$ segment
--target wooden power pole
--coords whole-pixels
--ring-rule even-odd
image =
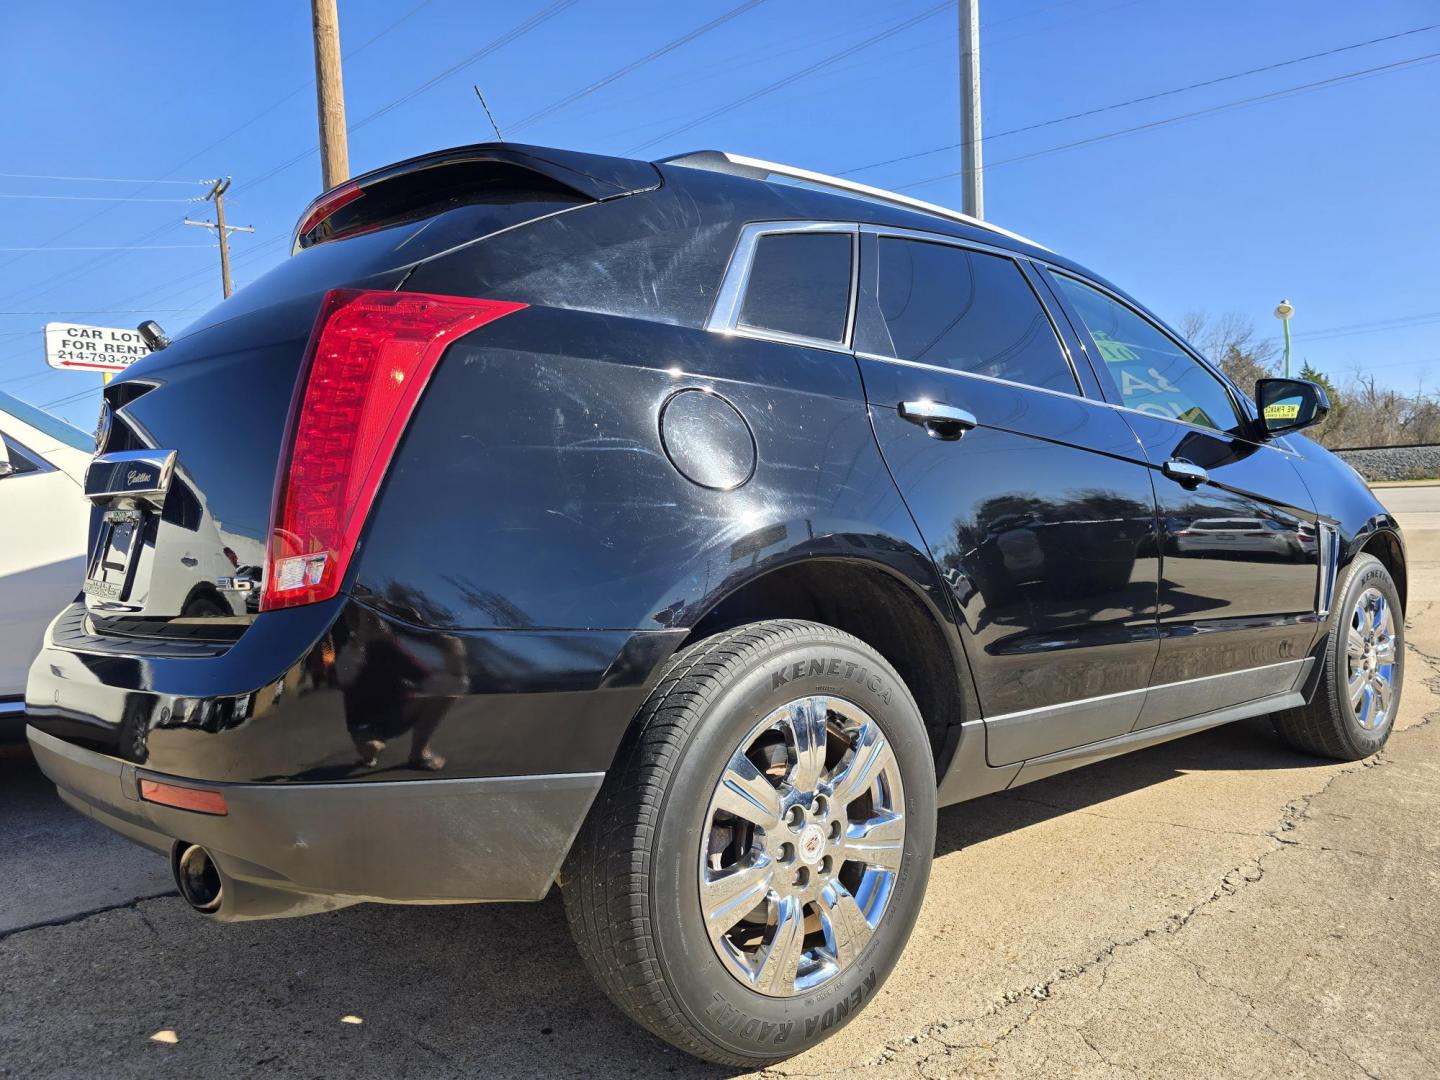
[[[228,235],[233,232],[254,233],[253,227],[239,227],[226,224],[224,214],[224,195],[232,183],[230,176],[214,181],[211,189],[205,197],[206,201],[214,200],[216,211],[216,222],[191,220],[188,216],[184,220],[184,224],[194,226],[205,227],[215,232],[218,236],[220,256],[223,297],[228,298],[232,292],[232,283],[229,258]]]
[[[323,188],[327,190],[349,179],[348,148],[336,0],[312,0],[312,14],[321,164]]]

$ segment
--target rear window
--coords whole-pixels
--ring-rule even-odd
[[[843,342],[848,319],[852,278],[853,236],[848,232],[766,234],[758,239],[738,323],[743,328],[774,332],[837,343]]]
[[[945,244],[882,237],[879,246],[879,306],[894,357],[1073,394],[1079,387],[1053,328],[1021,269],[1009,258]]]
[[[476,206],[513,208],[524,205],[571,206],[592,201],[570,188],[532,170],[516,165],[486,161],[445,161],[431,167],[408,172],[363,187],[352,200],[346,201],[297,240],[302,248],[397,225],[434,218],[462,207]]]
[[[186,334],[292,299],[338,287],[359,286],[386,288],[395,284],[383,275],[508,228],[592,201],[566,189],[544,190],[528,185],[521,187],[488,186],[472,194],[467,203],[458,193],[432,199],[405,212],[391,202],[364,228],[352,222],[326,241],[305,247],[237,291],[185,329]],[[340,209],[336,218],[364,204],[368,195]],[[526,176],[544,180],[523,169]]]

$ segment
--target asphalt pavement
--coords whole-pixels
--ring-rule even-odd
[[[864,1014],[822,1047],[770,1071],[773,1076],[986,1076],[1437,1077],[1440,1064],[1440,722],[1440,534],[1440,487],[1380,491],[1405,526],[1411,567],[1406,688],[1396,731],[1382,755],[1350,766],[1323,762],[1284,749],[1264,721],[1236,724],[940,812],[936,862],[926,905],[900,967]],[[151,1077],[235,1074],[372,1077],[721,1075],[632,1028],[589,981],[568,938],[558,902],[449,908],[360,907],[293,921],[216,926],[191,913],[170,890],[163,862],[63,808],[24,757],[0,758],[0,1076]]]

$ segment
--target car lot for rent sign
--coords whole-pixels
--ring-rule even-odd
[[[137,330],[52,322],[45,325],[44,332],[46,359],[49,366],[57,369],[98,371],[112,373],[124,371],[131,364],[149,354],[151,350]]]

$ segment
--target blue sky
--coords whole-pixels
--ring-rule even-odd
[[[1440,381],[1440,225],[1439,28],[1052,124],[1046,121],[1440,23],[1434,0],[1261,4],[1248,0],[990,0],[982,4],[987,217],[1091,265],[1175,322],[1189,309],[1249,316],[1264,335],[1279,335],[1271,309],[1284,296],[1294,304],[1295,355],[1341,378],[1360,368],[1404,390]],[[219,300],[218,262],[208,232],[180,224],[211,209],[182,201],[204,192],[195,184],[111,182],[234,176],[227,216],[257,231],[233,238],[236,280],[241,286],[283,258],[297,214],[319,189],[308,5],[300,0],[250,0],[246,5],[14,1],[0,11],[0,175],[0,388],[91,426],[97,377],[43,368],[41,325],[52,319],[132,327],[149,313],[175,331]],[[936,6],[931,0],[760,0],[692,41],[528,125],[523,120],[742,5],[740,0],[694,2],[549,0],[483,5],[470,0],[340,0],[352,171],[490,135],[470,85],[479,81],[508,139],[653,158],[696,148],[722,148],[838,173],[958,142],[956,15],[953,6],[870,42]],[[855,171],[854,178],[958,207],[957,149]],[[729,109],[725,108],[819,64],[812,72]]]

